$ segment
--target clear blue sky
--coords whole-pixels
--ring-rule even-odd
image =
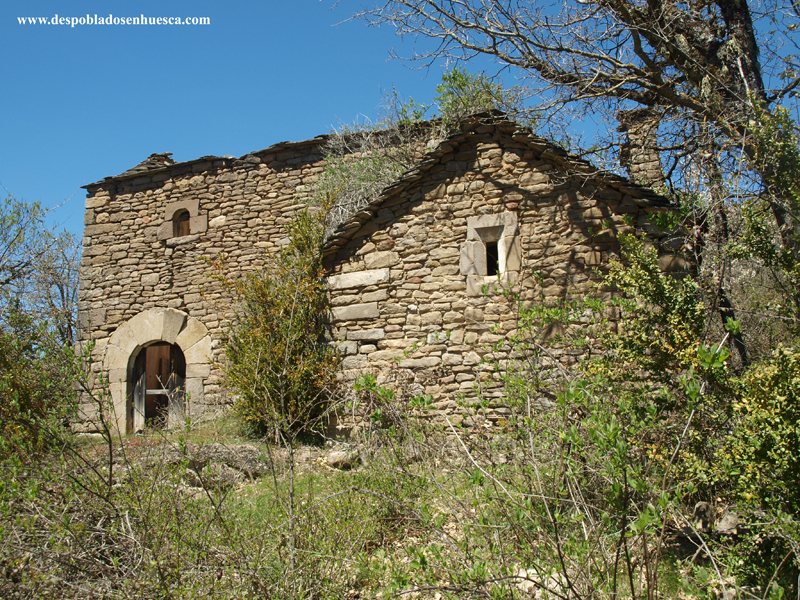
[[[343,0],[334,7],[332,0],[154,1],[72,0],[68,1],[6,0],[0,6],[0,38],[4,47],[0,70],[0,182],[16,198],[49,206],[64,203],[51,217],[78,235],[82,229],[85,192],[79,187],[126,170],[155,152],[172,152],[174,160],[188,160],[205,155],[241,155],[286,140],[303,140],[328,131],[339,123],[378,115],[383,92],[394,87],[418,101],[431,101],[444,65],[430,72],[415,70],[398,61],[388,61],[390,47],[411,52],[413,40],[400,40],[390,28],[368,28],[361,22],[339,23],[361,4],[358,0]],[[140,17],[210,17],[210,26],[20,25],[17,17],[62,17]]]

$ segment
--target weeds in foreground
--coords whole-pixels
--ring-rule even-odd
[[[413,595],[424,598],[624,598],[709,597],[778,599],[798,596],[800,541],[796,516],[796,456],[797,352],[784,349],[738,378],[727,374],[725,337],[711,345],[698,338],[700,327],[669,328],[673,315],[700,310],[684,285],[673,285],[653,268],[654,255],[630,239],[627,259],[648,276],[627,278],[625,270],[611,270],[619,289],[647,302],[618,301],[624,324],[655,323],[646,337],[630,325],[604,343],[605,352],[569,371],[557,362],[557,350],[572,334],[594,324],[581,309],[520,311],[518,334],[505,340],[516,367],[505,369],[507,392],[514,405],[509,416],[468,431],[434,409],[429,398],[404,396],[402,386],[390,391],[373,376],[358,381],[363,425],[349,450],[355,470],[343,471],[328,467],[322,449],[302,448],[290,438],[247,446],[259,466],[246,474],[201,458],[208,444],[191,429],[161,437],[115,438],[106,426],[99,445],[65,444],[49,455],[17,454],[5,460],[0,497],[0,595],[9,598],[363,598]],[[547,342],[541,332],[560,321],[565,335]]]
[[[1,495],[0,596],[7,598],[361,598],[403,596],[454,598],[632,598],[701,597],[725,590],[743,597],[777,598],[781,589],[794,596],[786,577],[796,563],[797,525],[786,515],[762,513],[762,523],[749,522],[747,531],[724,535],[703,529],[690,514],[691,482],[682,482],[669,491],[655,488],[647,438],[639,434],[654,422],[648,414],[626,422],[613,415],[586,411],[588,405],[601,402],[604,388],[587,384],[565,387],[554,408],[495,424],[493,435],[467,435],[462,428],[436,425],[433,408],[399,398],[392,414],[406,416],[385,428],[369,431],[369,442],[359,446],[361,466],[345,472],[325,465],[326,447],[285,448],[249,441],[257,450],[261,478],[225,479],[225,465],[197,464],[203,448],[220,442],[216,428],[211,439],[196,429],[113,441],[114,480],[108,489],[106,446],[92,442],[46,456],[29,456],[5,463]],[[243,440],[228,437],[224,446],[235,450]]]

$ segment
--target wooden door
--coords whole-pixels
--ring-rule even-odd
[[[132,383],[132,394],[133,398],[130,407],[127,422],[127,428],[129,433],[139,431],[145,427],[146,383],[146,353],[143,349],[139,354],[135,360],[131,379]]]
[[[176,425],[183,421],[185,414],[185,394],[184,390],[185,372],[185,359],[182,352],[178,346],[174,345],[170,347],[169,370],[169,375],[166,388],[169,390],[168,397],[168,426]]]
[[[170,345],[165,343],[157,343],[145,348],[146,358],[146,394],[145,419],[148,426],[164,427],[167,423],[169,406],[168,393],[168,384],[170,377]]]
[[[186,368],[184,355],[178,346],[165,343],[156,343],[141,350],[134,362],[131,380],[132,388],[132,397],[128,427],[128,431],[138,431],[147,426],[162,427],[169,427],[182,421],[185,410],[185,400],[184,385]]]

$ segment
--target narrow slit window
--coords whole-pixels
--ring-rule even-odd
[[[486,254],[487,276],[494,276],[498,274],[499,270],[499,262],[498,241],[488,241],[485,243],[486,249]]]
[[[174,237],[180,237],[189,235],[190,231],[190,215],[188,211],[184,210],[177,213],[176,214],[173,219],[174,227],[174,232],[173,230]]]

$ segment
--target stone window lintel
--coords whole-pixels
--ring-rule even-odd
[[[495,214],[483,215],[467,218],[467,224],[468,228],[467,235],[467,240],[488,241],[496,241],[501,237],[513,236],[518,235],[518,223],[517,214],[512,212],[504,212]],[[496,239],[490,239],[482,235],[492,236],[497,235]]]
[[[521,251],[518,234],[519,232],[517,214],[510,212],[503,213],[477,216],[468,218],[467,241],[461,244],[460,251],[460,272],[464,275],[488,276],[487,263],[486,244],[496,242],[498,247],[499,273],[521,270]]]

